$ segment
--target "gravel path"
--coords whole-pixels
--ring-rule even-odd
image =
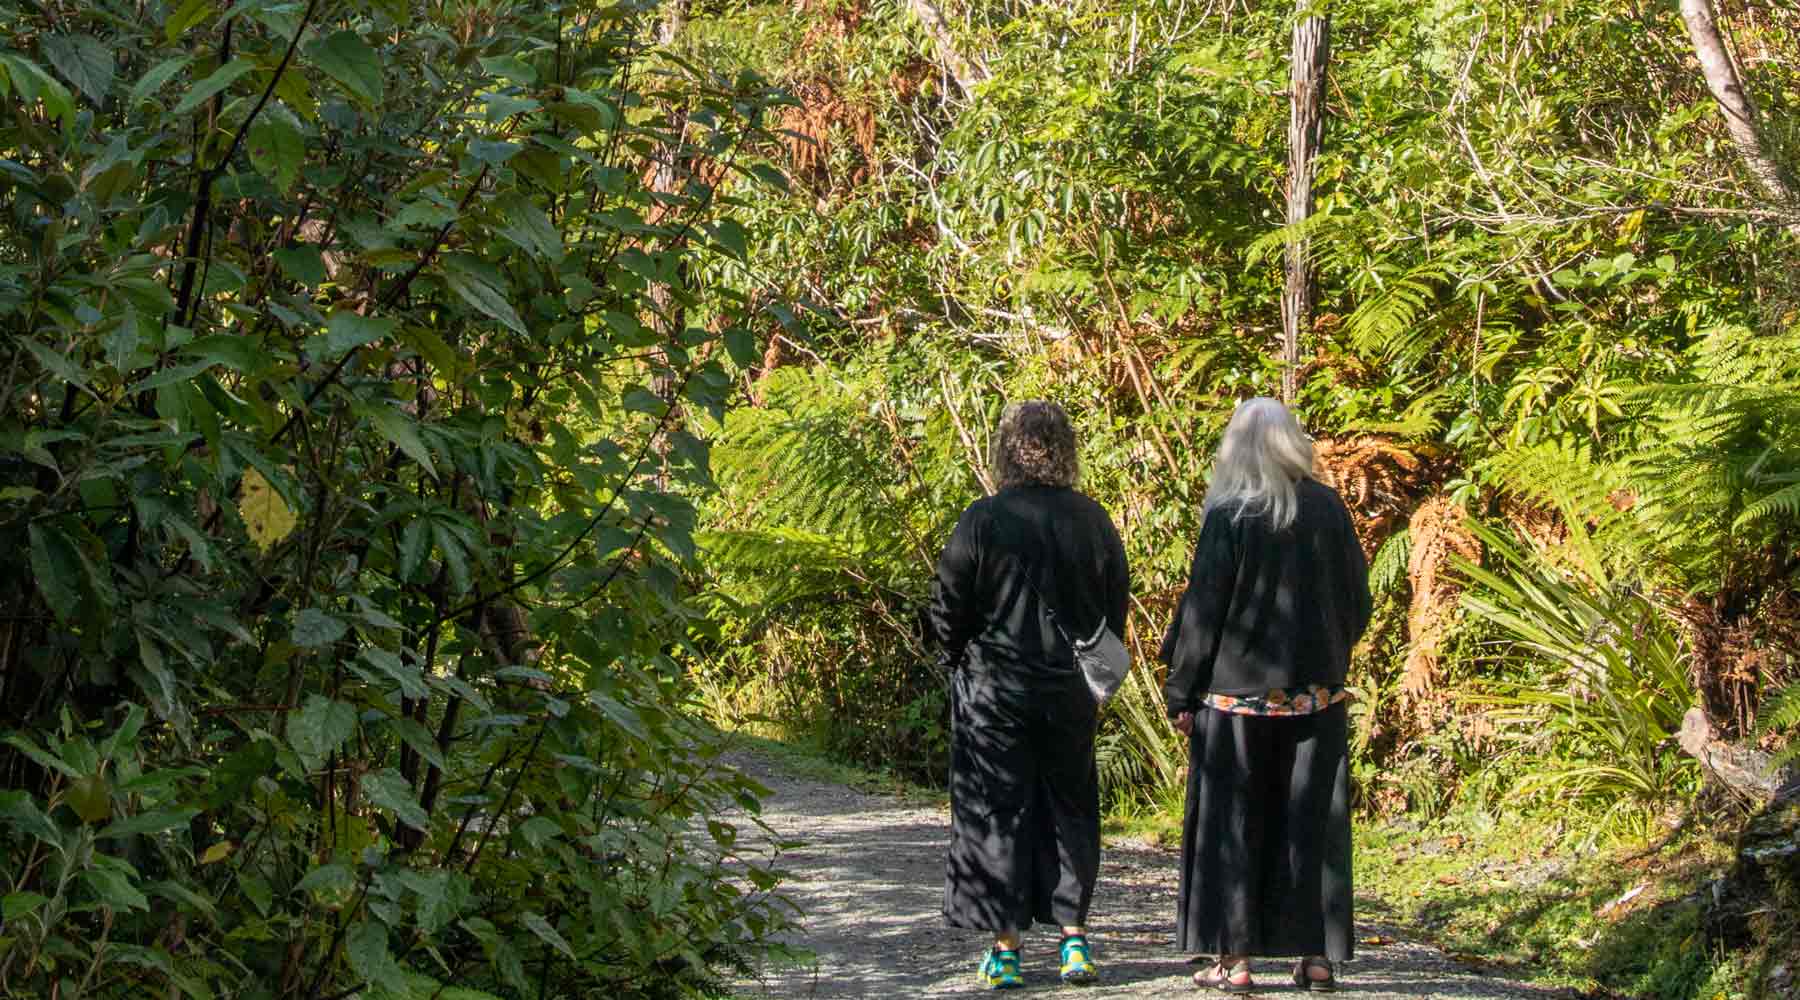
[[[972,969],[986,942],[983,935],[944,928],[940,914],[943,854],[948,838],[947,810],[867,794],[835,784],[794,777],[766,756],[740,750],[731,761],[774,791],[764,804],[763,818],[780,836],[802,842],[779,853],[777,865],[788,874],[783,891],[804,910],[804,930],[791,941],[816,953],[832,974],[822,977],[814,967],[770,967],[738,987],[744,998],[940,997],[976,993]],[[1132,998],[1195,996],[1188,978],[1197,968],[1172,948],[1176,855],[1159,847],[1108,845],[1091,920],[1102,983],[1080,992],[1083,997]],[[1544,998],[1563,994],[1483,976],[1424,946],[1395,941],[1391,928],[1365,924],[1357,958],[1340,969],[1346,991],[1360,998]],[[1027,933],[1023,958],[1029,993],[1063,989],[1055,978],[1057,937],[1049,928]],[[1294,992],[1286,978],[1291,963],[1258,962],[1259,992]]]

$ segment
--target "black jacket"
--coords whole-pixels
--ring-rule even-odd
[[[1128,567],[1119,535],[1101,506],[1072,488],[1027,486],[1007,489],[972,504],[962,515],[940,557],[926,625],[946,668],[966,667],[1001,685],[1023,686],[1034,680],[1066,678],[1076,673],[1072,650],[1058,635],[1050,617],[1071,637],[1091,636],[1103,619],[1123,638],[1129,589]]]
[[[1164,691],[1169,716],[1195,709],[1209,692],[1238,696],[1312,684],[1341,685],[1345,680],[1351,649],[1366,628],[1372,611],[1366,562],[1345,506],[1333,489],[1305,478],[1296,487],[1298,509],[1295,523],[1281,533],[1271,530],[1267,517],[1245,516],[1234,524],[1231,509],[1215,508],[1207,513],[1195,552],[1188,584],[1159,655],[1170,666]]]

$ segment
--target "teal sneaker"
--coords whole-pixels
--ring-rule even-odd
[[[1021,973],[1018,952],[1013,950],[999,950],[991,948],[983,955],[978,972],[978,978],[983,988],[993,990],[999,990],[1023,988],[1025,983]]]
[[[1097,967],[1092,958],[1089,943],[1084,935],[1070,935],[1062,938],[1060,976],[1065,984],[1077,986],[1091,985],[1098,980]]]

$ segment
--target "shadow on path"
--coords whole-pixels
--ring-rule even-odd
[[[972,970],[986,942],[985,935],[944,927],[940,911],[949,819],[943,809],[870,795],[841,786],[790,776],[772,759],[743,750],[731,758],[736,765],[772,789],[761,818],[782,838],[802,843],[779,851],[764,838],[758,848],[786,873],[782,891],[803,910],[802,929],[788,941],[813,952],[817,960],[798,966],[769,966],[737,987],[745,998],[938,997],[979,993]],[[1199,968],[1173,949],[1176,854],[1142,845],[1116,845],[1106,848],[1091,923],[1103,982],[1080,992],[1083,997],[1131,998],[1193,996],[1190,975]],[[1541,998],[1558,994],[1483,976],[1461,967],[1432,948],[1394,941],[1391,929],[1372,925],[1358,928],[1364,939],[1385,942],[1363,946],[1358,958],[1340,969],[1349,993],[1362,998]],[[1057,929],[1041,928],[1027,934],[1022,959],[1030,993],[1066,989],[1056,981]],[[1292,964],[1272,961],[1255,966],[1261,992],[1295,992],[1287,976]]]

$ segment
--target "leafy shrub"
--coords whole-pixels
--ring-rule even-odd
[[[707,455],[683,411],[722,411],[734,367],[755,359],[742,280],[747,237],[732,208],[745,176],[780,183],[755,152],[772,141],[760,122],[777,95],[752,74],[718,77],[656,60],[649,50],[654,4],[43,4],[0,1],[0,544],[21,569],[0,576],[0,872],[0,993],[10,996],[399,997],[438,993],[434,980],[506,995],[692,996],[756,954],[785,917],[769,871],[736,861],[738,828],[754,821],[757,787],[717,763],[705,729],[684,716],[674,651],[700,617],[678,584],[693,563],[694,499],[708,488]]]

